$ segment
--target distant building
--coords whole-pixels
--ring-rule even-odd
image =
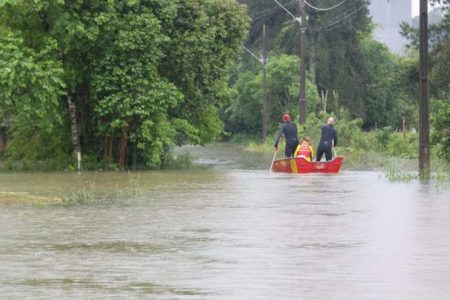
[[[412,9],[411,0],[371,0],[370,11],[373,21],[377,26],[374,32],[375,39],[387,45],[394,53],[402,54],[407,41],[400,35],[400,23],[403,21],[411,23],[411,13]]]

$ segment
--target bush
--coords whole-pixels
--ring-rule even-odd
[[[437,101],[437,107],[436,112],[433,113],[431,117],[432,127],[432,143],[436,146],[438,156],[450,162],[450,98],[446,101]]]
[[[390,136],[389,141],[387,144],[387,153],[391,156],[399,157],[404,158],[418,158],[418,139],[417,134],[409,133],[404,137],[402,133],[394,132]]]

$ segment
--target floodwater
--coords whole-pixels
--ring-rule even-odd
[[[379,173],[344,171],[337,175],[294,175],[269,173],[263,163],[258,169],[253,161],[246,169],[245,163],[205,160],[215,167],[185,171],[143,172],[138,174],[114,173],[0,174],[0,192],[28,192],[43,195],[82,194],[91,201],[85,205],[41,206],[0,205],[0,299],[450,299],[450,191],[430,182],[390,183]]]

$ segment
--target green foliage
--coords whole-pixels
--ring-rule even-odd
[[[439,156],[445,160],[450,161],[450,98],[447,100],[442,100],[437,102],[436,112],[433,113],[431,118],[433,126],[432,135],[432,143],[436,146]]]
[[[267,67],[267,95],[269,102],[269,129],[274,130],[278,127],[281,116],[285,113],[290,113],[293,118],[297,118],[299,111],[299,86],[298,81],[299,67],[300,63],[298,57],[290,55],[285,55],[275,56],[270,57]],[[246,132],[255,133],[260,131],[261,126],[262,96],[262,70],[257,74],[246,72],[240,73],[234,87],[237,91],[237,95],[232,104],[231,111],[230,124],[231,128],[237,128],[241,132]],[[308,78],[306,84],[307,111],[312,112],[316,112],[319,99],[316,87]]]
[[[222,133],[223,125],[219,113],[224,107],[228,106],[231,100],[229,88],[227,84],[233,63],[238,55],[240,46],[245,38],[249,22],[244,5],[238,5],[232,0],[189,0],[180,2],[177,6],[177,15],[172,24],[164,29],[169,33],[170,39],[165,48],[166,56],[159,69],[162,74],[177,86],[184,95],[184,101],[179,104],[173,112],[175,117],[185,119],[198,129],[198,140],[202,143],[210,142]]]
[[[308,38],[310,45],[310,55],[309,59],[315,68],[315,78],[319,91],[335,91],[338,95],[338,100],[330,104],[329,109],[336,111],[342,106],[351,108],[352,114],[356,117],[364,117],[364,106],[363,102],[365,95],[365,86],[368,82],[365,72],[365,61],[360,48],[360,35],[370,31],[370,21],[368,7],[368,1],[362,0],[356,0],[346,2],[338,8],[329,12],[324,12],[310,11],[308,24],[312,28],[316,28],[327,27],[323,30],[311,31]],[[353,11],[354,13],[350,22],[341,22],[339,27],[333,26],[325,27],[330,24],[336,24],[336,21],[346,16]],[[332,0],[320,1],[321,6],[331,6],[337,3]]]
[[[98,162],[104,159],[107,163],[120,161],[123,168],[132,161],[146,167],[159,167],[173,145],[185,143],[205,143],[215,139],[224,131],[220,114],[233,98],[228,84],[229,74],[246,35],[249,21],[244,7],[233,0],[192,0],[82,1],[19,0],[0,2],[0,120],[11,118],[13,122],[9,153],[14,159],[45,160],[57,152],[70,156],[70,134],[65,96],[71,97],[76,105],[82,151],[87,158],[92,157]]]
[[[450,78],[449,74],[450,66],[450,38],[445,40],[434,49],[431,72],[430,73],[430,84],[432,93],[434,94],[436,98],[442,98],[450,94]],[[449,18],[449,24],[450,22],[450,16]],[[450,32],[450,25],[449,30]]]
[[[404,123],[407,129],[417,128],[417,92],[418,64],[417,57],[400,57],[390,52],[388,48],[373,39],[373,25],[370,20],[368,8],[369,1],[360,0],[347,2],[332,11],[318,12],[306,6],[308,21],[306,66],[320,95],[328,94],[327,110],[336,112],[339,117],[352,118],[362,118],[364,130],[369,130],[390,125],[395,130],[401,129]],[[248,5],[250,15],[253,21],[247,46],[256,52],[260,45],[263,24],[267,24],[268,34],[268,50],[277,56],[281,53],[298,54],[299,32],[298,23],[285,13],[279,13],[283,10],[272,1],[260,1],[240,0]],[[239,101],[245,103],[241,109],[254,109],[259,98],[258,82],[251,80],[251,89],[238,89]],[[436,65],[436,84],[447,87],[446,65],[444,57],[448,58],[448,49],[442,46],[440,68]],[[238,114],[256,125],[238,123],[231,126],[234,131],[239,131],[240,125],[247,133],[249,127],[256,132],[260,130],[260,121],[248,117],[248,113],[244,111]],[[239,73],[248,71],[255,73],[260,67],[256,60],[245,54]],[[298,14],[296,1],[279,0],[282,4],[295,14]],[[320,1],[320,6],[331,6],[337,3],[332,0]],[[349,14],[353,14],[347,23],[337,21]],[[318,112],[315,107],[307,112]],[[238,73],[238,80],[245,79]],[[340,112],[345,112],[341,117]],[[243,86],[239,82],[238,87]],[[331,24],[336,26],[326,26]]]
[[[413,133],[408,134],[404,136],[400,133],[396,132],[392,132],[387,143],[387,152],[389,155],[404,158],[418,158],[418,138],[417,134]]]
[[[338,133],[338,145],[336,149],[337,155],[342,155],[346,157],[345,163],[347,167],[355,169],[364,169],[380,167],[386,164],[387,157],[395,157],[405,159],[417,158],[418,146],[418,135],[412,132],[403,134],[395,131],[388,127],[377,130],[367,131],[362,130],[363,122],[361,118],[356,119],[338,118],[335,126]],[[332,116],[336,117],[334,113],[328,114],[321,112],[318,114],[311,113],[308,117],[304,128],[299,125],[299,138],[306,136],[310,137],[313,149],[317,149],[318,144],[320,140],[321,128],[325,123],[327,117]],[[257,143],[252,143],[250,150],[261,149],[271,150],[273,143],[270,139],[270,144],[261,145]]]
[[[64,153],[67,149],[69,140],[63,136],[65,127],[61,114],[62,110],[59,104],[59,99],[64,93],[65,85],[62,80],[63,69],[57,60],[53,59],[56,49],[56,43],[50,39],[46,42],[46,47],[38,51],[26,47],[22,38],[12,33],[8,33],[0,39],[0,119],[11,121],[11,133],[12,139],[8,146],[9,157],[16,160],[25,159],[34,161],[48,158],[48,151],[52,151],[52,158],[61,156],[67,159]]]
[[[440,23],[429,25],[429,42],[431,51],[430,52],[430,94],[436,98],[446,98],[449,92],[450,86],[450,77],[448,76],[448,72],[450,65],[449,53],[450,49],[450,6],[448,5],[448,1],[432,1],[435,2],[446,3],[442,10],[443,16]],[[401,34],[410,41],[409,47],[417,51],[419,47],[419,28],[415,28],[404,22],[401,26]]]
[[[261,119],[262,100],[261,81],[262,76],[256,75],[248,71],[239,74],[237,81],[234,86],[236,92],[236,96],[231,105],[229,111],[230,115],[228,125],[232,131],[246,132],[255,134],[260,131],[262,126]]]

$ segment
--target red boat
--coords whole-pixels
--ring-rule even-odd
[[[273,161],[272,170],[273,172],[296,173],[338,173],[342,164],[344,157],[340,156],[336,156],[333,160],[325,162],[311,162],[307,161],[304,157],[300,157],[288,159],[281,159]]]

